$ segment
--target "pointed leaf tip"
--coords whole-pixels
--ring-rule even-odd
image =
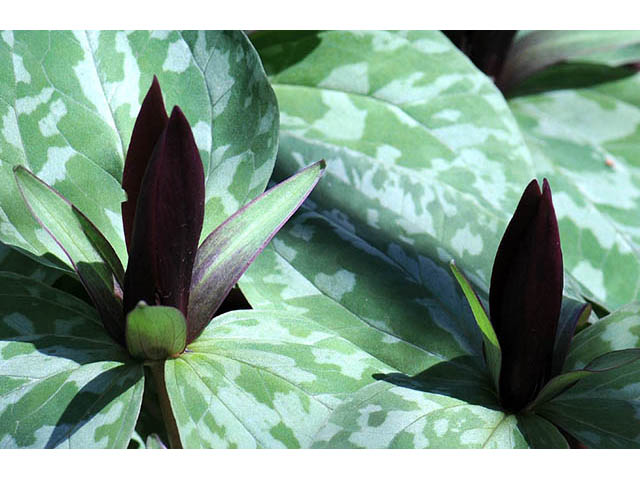
[[[165,107],[160,86],[155,74],[151,85],[143,101],[135,123],[126,157],[123,174],[122,186],[127,195],[127,201],[123,202],[121,206],[126,246],[130,252],[136,208],[143,178],[155,146],[168,122],[168,118]]]
[[[191,343],[209,323],[218,308],[233,286],[267,244],[306,199],[320,179],[327,164],[323,160],[309,166],[277,185],[250,202],[226,220],[204,240],[198,251],[193,271],[188,318],[188,330],[187,344]]]
[[[193,264],[204,219],[204,171],[198,150],[189,123],[180,109],[175,107],[166,127],[157,144],[143,180],[135,216],[135,225],[128,268],[125,275],[124,298],[125,313],[134,308],[138,301],[143,300],[151,305],[174,306],[186,315]]]

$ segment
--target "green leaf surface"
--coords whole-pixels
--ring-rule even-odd
[[[17,201],[19,194],[11,179],[13,165],[24,165],[76,205],[99,229],[113,246],[124,265],[127,257],[122,228],[120,204],[125,199],[120,184],[125,153],[142,99],[155,73],[165,93],[165,104],[170,111],[176,103],[182,108],[193,130],[205,168],[206,202],[202,239],[238,208],[263,191],[270,176],[277,148],[278,110],[275,97],[255,51],[242,32],[186,31],[15,31],[0,34],[0,64],[5,65],[0,74],[0,240],[41,257],[52,254],[64,262],[66,257]]]
[[[89,220],[62,196],[23,167],[18,165],[14,171],[16,182],[26,205],[34,217],[65,253],[80,278],[102,317],[117,319],[121,318],[122,306],[121,299],[114,293],[121,288],[124,271],[121,263],[110,244]],[[124,328],[117,329],[113,326],[112,335],[117,338]]]
[[[146,446],[147,449],[165,449],[167,448],[157,434],[152,434],[147,437]]]
[[[518,427],[524,436],[527,442],[531,448],[542,449],[548,449],[553,448],[566,449],[570,448],[567,441],[559,430],[551,423],[542,417],[534,414],[517,414]]]
[[[457,267],[452,259],[450,267],[464,294],[468,302],[481,333],[482,331],[485,358],[495,386],[498,390],[501,367],[502,357],[500,345],[492,325],[481,301],[464,275]]]
[[[275,179],[283,178],[319,158],[327,159],[327,172],[299,213],[287,224],[239,282],[252,306],[290,309],[323,324],[405,374],[415,374],[440,361],[473,352],[481,353],[481,337],[447,264],[452,257],[482,295],[486,295],[493,258],[502,233],[524,187],[533,176],[526,147],[501,94],[440,32],[321,32],[287,39],[277,33],[260,35],[261,45],[272,44],[259,51],[274,73],[271,80],[281,109],[281,135]]]
[[[252,201],[224,222],[210,235],[204,241],[197,251],[193,271],[188,314],[190,327],[189,334],[201,331],[209,322],[229,292],[250,264],[287,220],[299,207],[317,183],[325,168],[324,162],[318,162],[271,189]]]
[[[640,287],[640,173],[637,160],[640,149],[640,99],[637,94],[640,87],[640,74],[581,88],[563,89],[513,98],[509,102],[535,161],[537,175],[547,177],[553,189],[555,210],[558,218],[565,268],[586,288],[587,296],[612,310],[638,298]]]
[[[517,420],[515,416],[441,395],[423,392],[379,382],[365,387],[336,409],[324,427],[316,435],[313,447],[318,448],[527,448],[527,444],[517,426]]]
[[[371,382],[373,374],[387,372],[388,367],[332,332],[304,318],[287,312],[249,310],[229,312],[216,318],[179,358],[168,360],[165,366],[165,382],[184,448],[257,448],[309,447],[313,437],[326,421],[333,409],[361,387]]]
[[[572,343],[565,367],[565,371],[586,368],[609,368],[612,364],[628,362],[622,366],[595,374],[581,380],[575,385],[550,401],[539,406],[536,412],[564,429],[588,447],[597,448],[638,448],[640,444],[640,425],[634,420],[640,410],[640,364],[636,361],[630,361],[637,357],[637,350],[628,350],[640,347],[640,305],[633,303],[618,310],[578,333]]]
[[[183,314],[176,308],[164,306],[149,306],[141,302],[127,315],[126,326],[126,347],[133,357],[148,360],[162,360],[181,353],[186,345],[186,321]]]
[[[508,90],[536,72],[556,63],[570,60],[604,64],[614,66],[630,63],[640,60],[640,31],[609,31],[599,30],[595,31],[574,30],[570,31],[531,31],[517,36],[506,57],[498,83],[503,88]]]
[[[0,275],[0,374],[0,448],[46,448],[57,447],[80,448],[126,448],[132,436],[141,405],[144,381],[142,365],[131,362],[126,352],[108,336],[93,309],[76,298],[26,277],[4,272]]]
[[[25,254],[0,242],[0,271],[12,272],[20,274],[42,282],[46,284],[51,284],[57,280],[64,273],[61,270],[47,267],[40,262],[34,260]]]

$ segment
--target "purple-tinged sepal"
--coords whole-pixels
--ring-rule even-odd
[[[507,410],[518,411],[532,400],[551,376],[553,351],[561,306],[563,285],[563,267],[558,226],[549,185],[545,178],[542,193],[536,180],[532,181],[526,189],[501,241],[493,267],[490,291],[490,318],[502,349],[502,366],[500,376],[500,396],[502,404]]]
[[[175,107],[164,131],[158,141],[151,157],[140,189],[135,216],[129,259],[124,281],[124,312],[126,316],[141,300],[150,305],[174,306],[186,316],[193,265],[202,228],[204,213],[204,176],[203,167],[190,125],[179,107]]]
[[[168,122],[168,118],[159,84],[155,75],[151,86],[142,103],[141,108],[134,126],[125,161],[122,182],[122,186],[127,195],[127,201],[123,202],[121,207],[125,240],[127,251],[130,251],[137,202],[143,178],[155,147]]]

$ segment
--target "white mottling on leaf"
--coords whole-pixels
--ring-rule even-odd
[[[446,43],[442,41],[436,41],[428,39],[423,39],[412,41],[412,46],[416,49],[423,53],[428,54],[433,54],[444,53],[449,51],[453,48]]]
[[[600,269],[594,268],[588,260],[582,259],[571,271],[573,276],[589,288],[596,298],[606,299],[607,293],[604,283],[603,273]]]
[[[210,123],[202,121],[198,121],[192,128],[193,133],[196,144],[200,150],[203,150],[208,153],[211,152],[212,132]]]
[[[323,88],[327,88],[362,94],[367,94],[369,90],[368,69],[368,64],[364,62],[352,64],[343,65],[332,70],[324,79],[319,82],[317,86]]]
[[[14,38],[13,31],[6,30],[1,32],[1,37],[3,40],[9,47],[13,48],[14,46]]]
[[[314,280],[320,289],[335,300],[340,301],[344,295],[353,291],[356,283],[356,279],[355,274],[349,271],[343,269],[331,275],[323,273],[319,273],[316,275]]]
[[[29,84],[31,81],[31,77],[29,73],[24,66],[23,59],[22,57],[14,53],[12,56],[13,66],[16,83],[19,82]]]
[[[366,123],[367,111],[358,109],[346,93],[329,91],[322,91],[321,95],[323,103],[329,108],[323,117],[317,120],[313,124],[313,128],[319,131],[328,137],[339,140],[360,140],[364,133]]]
[[[457,230],[451,241],[451,247],[457,252],[459,256],[463,256],[465,251],[472,255],[479,255],[483,249],[483,241],[481,235],[472,233],[468,225],[465,225],[465,227]]]
[[[381,161],[390,163],[394,163],[397,159],[401,157],[402,153],[400,150],[390,145],[381,145],[376,148],[376,158]]]
[[[453,122],[458,120],[462,114],[462,112],[458,110],[448,108],[440,111],[436,113],[432,116],[434,119],[438,119],[445,120]]]
[[[65,179],[67,174],[66,167],[66,163],[74,156],[75,152],[70,146],[60,147],[52,146],[47,149],[47,160],[40,170],[37,174],[39,178],[49,185],[53,185],[57,182]]]
[[[57,126],[59,121],[67,114],[66,106],[62,99],[58,99],[50,103],[49,108],[49,113],[44,117],[39,120],[38,124],[40,131],[44,137],[51,137],[56,135],[60,132]]]
[[[20,133],[16,119],[13,110],[9,109],[2,118],[2,128],[0,131],[3,137],[8,143],[17,148],[22,149],[22,145]]]
[[[181,39],[174,42],[169,45],[166,58],[162,66],[163,71],[168,71],[176,73],[182,73],[186,71],[190,65],[192,59],[191,52],[188,45]]]
[[[16,111],[18,115],[24,114],[28,115],[34,112],[39,106],[44,104],[48,102],[55,90],[51,87],[45,87],[40,93],[34,96],[29,96],[18,98],[15,103]]]

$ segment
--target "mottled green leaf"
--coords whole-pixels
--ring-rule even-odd
[[[388,367],[332,332],[302,317],[287,312],[250,310],[229,312],[216,318],[179,358],[168,360],[165,366],[165,382],[184,448],[240,447],[256,448],[308,447],[314,435],[326,421],[332,410],[355,391],[372,381],[372,374],[388,372]]]
[[[206,189],[205,223],[202,234],[203,239],[225,218],[263,191],[271,172],[277,147],[278,107],[256,52],[242,32],[108,31],[15,31],[0,34],[0,64],[6,67],[0,73],[0,240],[40,256],[50,252],[64,261],[66,257],[16,200],[19,194],[11,179],[13,165],[24,165],[76,205],[104,234],[125,265],[127,257],[123,234],[120,205],[125,198],[120,184],[125,153],[142,99],[155,73],[165,93],[165,104],[170,111],[176,103],[182,108],[192,128],[205,169]]]
[[[638,298],[640,287],[640,173],[637,160],[640,153],[640,98],[637,94],[640,88],[640,74],[583,88],[563,89],[513,98],[510,104],[535,160],[537,175],[547,177],[553,188],[554,202],[560,230],[565,268],[585,286],[587,295],[611,310]]]
[[[149,306],[141,302],[127,315],[126,326],[126,347],[133,357],[148,360],[162,360],[180,353],[184,350],[186,343],[186,321],[183,315],[177,308],[164,306]]]
[[[324,427],[316,435],[313,447],[318,448],[527,448],[527,444],[517,426],[516,416],[468,403],[457,399],[431,393],[427,393],[379,382],[365,387],[336,409]]]
[[[252,201],[225,221],[213,232],[209,235],[198,249],[194,264],[188,313],[189,321],[187,342],[195,339],[199,333],[209,322],[231,289],[251,263],[306,198],[317,183],[325,168],[325,162],[318,162],[271,189]]]
[[[614,448],[637,448],[640,444],[640,425],[636,420],[640,411],[640,364],[636,361],[632,361],[621,367],[591,375],[583,379],[554,399],[538,407],[536,412],[563,428],[574,437],[589,447]],[[610,359],[616,362],[622,359],[633,360],[637,355],[637,350],[628,350],[640,347],[640,306],[636,302],[620,309],[578,333],[572,343],[565,367],[565,371],[594,367],[611,367]]]
[[[498,83],[503,89],[508,90],[537,71],[556,63],[571,60],[605,64],[615,66],[640,60],[640,31],[606,31],[602,30],[592,31],[571,30],[573,31],[531,31],[517,36],[506,57],[501,74],[498,79]]]
[[[144,380],[142,365],[131,362],[126,352],[107,335],[95,311],[83,302],[69,295],[28,278],[9,273],[0,273],[0,448],[37,448],[64,447],[87,448],[124,448],[129,444],[141,405]]]
[[[281,179],[321,157],[327,160],[327,173],[310,198],[239,282],[252,306],[286,308],[301,313],[330,328],[405,374],[415,374],[442,360],[481,350],[481,339],[466,302],[447,266],[452,257],[484,298],[486,294],[493,260],[499,240],[523,189],[533,176],[528,152],[500,91],[439,32],[324,32],[286,39],[274,32],[271,45],[260,51],[266,64],[273,66],[272,82],[281,110],[281,136],[275,178]],[[287,53],[288,63],[278,56],[286,47]],[[261,45],[269,44],[267,34],[261,36]]]

